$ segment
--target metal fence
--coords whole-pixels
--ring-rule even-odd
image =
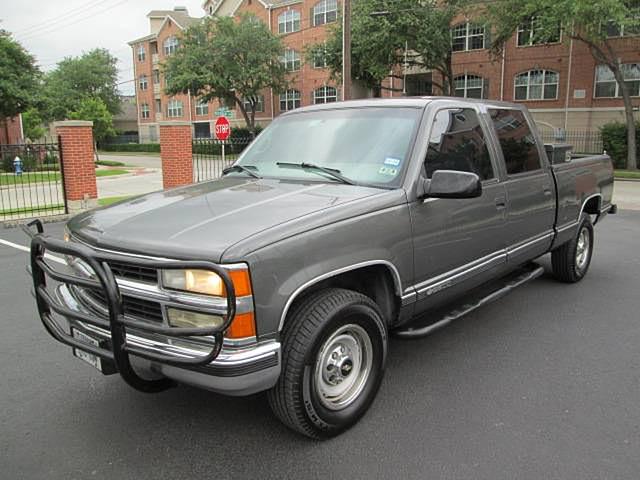
[[[62,177],[62,156],[59,140],[46,143],[30,144],[0,145],[0,221],[51,215],[55,215],[67,213],[66,202]]]
[[[139,143],[139,136],[136,132],[136,134],[121,134],[106,138],[100,145],[111,145],[133,143]]]
[[[193,146],[193,164],[194,182],[199,182],[216,179],[220,177],[224,169],[230,166],[235,162],[239,155],[251,142],[251,138],[242,137],[240,138],[230,139],[224,142],[213,139],[194,139],[192,144]]]
[[[603,145],[602,136],[599,131],[570,131],[562,132],[542,131],[541,135],[544,143],[555,144],[564,143],[573,145],[573,152],[581,154],[598,154],[603,152]]]

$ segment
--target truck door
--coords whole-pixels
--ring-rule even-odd
[[[555,199],[555,187],[548,162],[544,161],[544,153],[523,111],[518,109],[503,108],[491,109],[489,113],[500,148],[504,163],[506,176],[504,182],[507,198],[507,251],[509,263],[518,264],[534,259],[547,251],[552,241],[556,210]]]
[[[430,198],[413,202],[410,206],[414,236],[414,263],[417,299],[417,312],[429,308],[476,284],[481,283],[494,274],[496,270],[506,265],[504,235],[506,196],[493,156],[488,148],[486,130],[476,110],[472,108],[444,108],[436,112],[432,121],[427,150],[422,167],[424,176],[429,179],[436,170],[458,170],[476,173],[482,181],[482,194],[479,198],[459,199]]]

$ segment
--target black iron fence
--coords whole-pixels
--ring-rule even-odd
[[[220,178],[224,169],[232,165],[236,160],[241,152],[251,143],[252,139],[245,137],[241,137],[228,140],[224,142],[213,139],[194,139],[192,143],[194,182],[200,182]]]
[[[64,214],[67,210],[62,177],[62,155],[58,140],[47,143],[31,144],[0,145],[0,221],[41,216]]]
[[[584,154],[598,154],[603,152],[603,145],[602,136],[599,131],[574,131],[556,132],[545,130],[541,131],[543,143],[554,144],[564,143],[573,145],[573,153]]]

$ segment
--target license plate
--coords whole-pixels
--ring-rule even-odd
[[[78,358],[84,361],[92,366],[98,370],[102,372],[103,370],[102,365],[101,358],[95,355],[73,347],[73,354]],[[99,345],[99,341],[80,331],[72,327],[72,333],[73,337],[82,342],[93,346],[98,347]]]

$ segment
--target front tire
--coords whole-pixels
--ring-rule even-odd
[[[277,384],[268,394],[270,405],[277,417],[292,429],[313,438],[329,438],[342,432],[357,422],[370,406],[380,386],[386,361],[387,345],[387,332],[382,313],[376,303],[366,296],[350,290],[331,288],[312,294],[297,305],[291,313],[283,330],[282,372]]]
[[[568,283],[574,283],[580,281],[586,274],[590,265],[593,251],[594,237],[594,230],[589,216],[584,214],[576,235],[571,241],[567,242],[552,252],[552,269],[555,276],[558,280]]]

